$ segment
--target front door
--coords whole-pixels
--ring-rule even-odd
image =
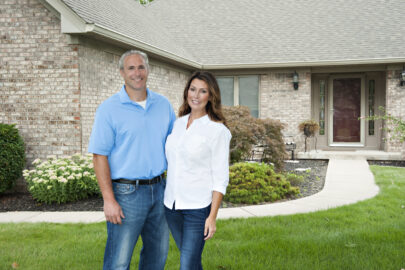
[[[365,93],[364,88],[364,77],[360,76],[347,76],[341,77],[335,76],[331,78],[329,88],[331,92],[329,96],[329,107],[330,111],[329,116],[329,145],[332,146],[354,146],[352,147],[364,146],[364,120],[358,119],[365,115],[364,97]]]

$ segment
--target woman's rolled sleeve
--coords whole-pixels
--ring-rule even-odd
[[[232,136],[228,129],[224,127],[220,131],[218,135],[214,138],[211,145],[212,153],[212,162],[211,166],[212,170],[213,187],[213,191],[217,191],[225,195],[227,186],[229,181],[229,149],[230,141]]]

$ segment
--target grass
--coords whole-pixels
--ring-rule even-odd
[[[221,220],[217,224],[218,229],[214,239],[207,242],[203,257],[204,269],[261,269],[371,269],[391,269],[398,270],[405,269],[405,168],[371,166],[375,179],[381,190],[376,197],[356,204],[314,213],[275,217]],[[101,269],[106,233],[105,224],[85,224],[0,224],[0,269],[11,269],[12,262],[17,262],[20,269],[70,269]],[[171,239],[167,269],[178,269],[179,253]],[[137,269],[138,256],[134,256],[131,269]],[[140,243],[136,247],[135,253],[139,255]]]

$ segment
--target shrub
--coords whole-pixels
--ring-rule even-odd
[[[249,108],[244,106],[226,107],[225,105],[223,109],[227,122],[228,126],[232,134],[232,139],[230,145],[230,155],[231,163],[234,163],[248,159],[251,155],[253,147],[258,145],[263,146],[263,151],[262,162],[272,162],[278,170],[282,168],[283,164],[283,160],[287,158],[283,137],[281,132],[284,126],[280,121],[267,118],[268,119],[258,119],[251,116]]]
[[[70,157],[58,159],[55,157],[51,157],[46,161],[43,162],[39,159],[34,160],[35,170],[24,170],[24,176],[28,184],[28,191],[32,194],[33,198],[40,202],[44,202],[49,204],[54,202],[61,203],[76,201],[95,195],[100,195],[100,191],[98,185],[93,167],[92,159],[92,155],[81,156],[79,153]]]
[[[292,186],[296,187],[300,185],[304,180],[304,175],[291,173],[286,173],[285,175],[286,179],[291,185]]]
[[[263,202],[272,202],[291,196],[299,195],[299,189],[296,187],[292,187],[290,183],[287,180],[285,175],[275,172],[272,166],[262,163],[236,163],[230,167],[230,180],[224,200],[225,201],[233,203],[256,204]]]
[[[4,124],[0,123],[0,187],[0,193],[1,193],[14,187],[16,180],[22,175],[22,171],[25,165],[25,155],[24,144],[23,140],[19,134],[18,129],[13,125]]]

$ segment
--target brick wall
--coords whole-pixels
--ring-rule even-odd
[[[392,115],[399,118],[405,119],[405,86],[400,86],[400,82],[399,80],[402,69],[398,68],[398,69],[387,70],[386,85],[386,110]],[[386,151],[393,152],[402,152],[403,156],[405,156],[405,143],[401,143],[397,140],[390,140],[391,135],[388,132],[387,136],[387,140],[385,145]]]
[[[268,118],[281,120],[286,126],[283,132],[284,135],[288,141],[293,141],[297,143],[297,150],[302,151],[304,148],[304,136],[299,133],[298,129],[298,125],[300,122],[311,118],[311,73],[297,70],[299,77],[299,86],[298,90],[294,90],[292,83],[292,72],[270,72],[267,74],[261,76],[260,95],[260,118]]]
[[[4,123],[12,123],[16,124],[26,144],[26,152],[28,164],[35,158],[45,158],[50,154],[63,155],[68,155],[80,150],[81,133],[80,128],[80,102],[78,58],[78,51],[76,46],[68,45],[66,36],[60,33],[60,20],[53,15],[40,3],[34,0],[5,0],[0,3],[0,85],[1,89],[0,96],[1,107],[0,112],[0,121]]]

